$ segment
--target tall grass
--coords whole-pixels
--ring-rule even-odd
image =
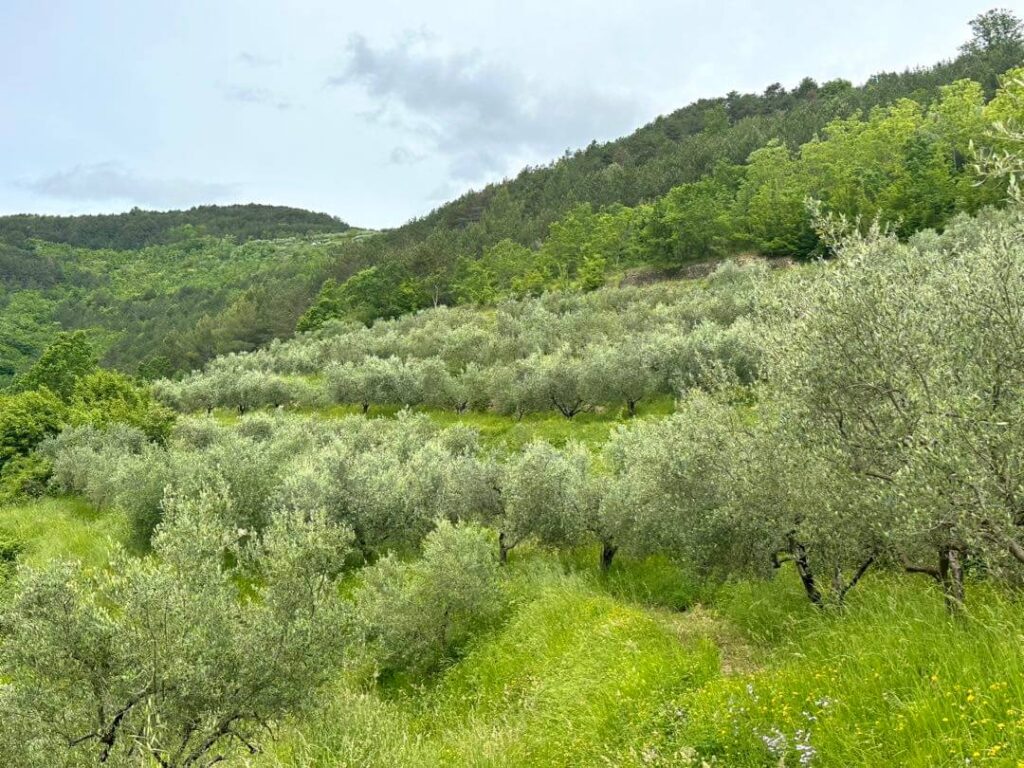
[[[1013,596],[982,584],[972,585],[968,614],[960,620],[947,616],[938,592],[922,580],[877,574],[857,588],[843,611],[820,612],[811,608],[788,572],[774,581],[733,583],[717,591],[714,607],[682,612],[665,610],[669,564],[622,560],[617,579],[559,575],[566,563],[538,581],[538,558],[519,586],[524,598],[503,628],[480,639],[468,654],[438,680],[397,694],[358,690],[341,682],[319,709],[292,725],[269,763],[276,766],[719,766],[742,768],[888,766],[1024,766],[1024,606]],[[729,664],[727,644],[717,651],[707,637],[742,636],[759,649],[754,663]]]
[[[341,686],[322,709],[297,724],[278,747],[270,764],[316,766],[550,766],[617,765],[628,761],[642,730],[666,700],[711,678],[717,671],[717,653],[708,643],[685,648],[662,622],[643,610],[599,593],[585,580],[565,576],[538,587],[534,599],[521,606],[502,629],[480,641],[465,658],[432,686],[393,698]]]
[[[48,498],[0,507],[0,533],[22,545],[19,561],[38,566],[59,559],[77,559],[87,566],[99,568],[106,565],[115,546],[126,541],[127,531],[124,517],[113,511],[98,511],[86,501],[72,497]]]
[[[935,589],[922,582],[891,576],[866,585],[843,612],[823,614],[796,607],[790,582],[743,586],[725,597],[723,610],[754,637],[773,645],[765,668],[754,674],[716,680],[677,699],[678,710],[687,713],[675,723],[664,743],[667,752],[684,744],[700,758],[730,766],[911,766],[918,767],[979,765],[1024,766],[1024,610],[1016,598],[980,584],[973,587],[969,610],[964,619],[949,618]],[[764,605],[788,605],[794,609],[771,617]]]

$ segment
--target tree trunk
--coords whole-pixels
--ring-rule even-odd
[[[617,552],[618,547],[609,540],[605,540],[602,544],[602,549],[600,563],[601,572],[605,574],[609,572],[614,557]]]
[[[633,400],[627,400],[627,408],[628,416],[632,418],[636,416],[637,402],[639,401]]]
[[[965,596],[963,578],[963,569],[960,550],[953,547],[940,549],[939,558],[939,566],[940,580],[943,588],[945,603],[948,611],[954,615],[960,613],[963,609]]]
[[[361,405],[361,411],[363,415],[367,415],[369,407],[369,403],[364,401]]]
[[[498,538],[499,550],[499,563],[503,565],[507,564],[508,553],[514,546],[507,543],[507,538],[505,532],[501,531]]]
[[[816,606],[820,607],[823,603],[822,595],[818,587],[805,549],[803,545],[791,539],[790,544],[792,557],[802,584],[809,600]]]
[[[861,563],[848,583],[844,583],[842,579],[840,570],[837,566],[836,572],[837,586],[836,598],[838,603],[842,605],[848,592],[856,586],[867,571],[875,561],[876,555],[872,554]]]
[[[1021,563],[1024,563],[1024,548],[1016,540],[1010,539],[1008,543],[1008,548],[1012,556]]]

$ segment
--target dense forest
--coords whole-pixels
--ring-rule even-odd
[[[190,369],[219,353],[253,348],[272,338],[289,334],[315,288],[333,273],[338,242],[352,235],[348,225],[333,217],[290,208],[256,205],[200,206],[187,211],[152,212],[135,209],[125,214],[64,217],[30,215],[0,216],[0,386],[35,359],[60,330],[88,330],[106,365],[150,377]]]
[[[605,147],[594,147],[457,201],[393,232],[369,233],[311,214],[328,229],[294,231],[302,215],[265,208],[170,228],[130,245],[112,222],[104,243],[58,219],[16,240],[1,298],[6,387],[0,392],[0,765],[22,768],[441,766],[793,767],[1022,765],[1024,747],[1024,190],[1024,24],[1004,10],[978,16],[958,58],[929,69],[876,77],[861,87],[835,82],[696,104]]]
[[[287,207],[250,204],[222,206],[199,206],[183,211],[147,211],[136,208],[121,214],[66,216],[52,216],[27,214],[0,216],[0,241],[15,246],[24,246],[34,239],[92,249],[135,250],[148,246],[174,243],[194,235],[202,235],[217,238],[229,237],[238,242],[310,235],[346,231],[350,226],[333,216]]]

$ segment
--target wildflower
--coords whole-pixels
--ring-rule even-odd
[[[763,734],[759,737],[771,753],[775,756],[782,756],[784,753],[788,744],[788,740],[785,735],[777,728],[773,728],[771,734]]]

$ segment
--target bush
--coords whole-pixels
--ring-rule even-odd
[[[0,396],[0,469],[10,460],[19,456],[25,456],[38,446],[44,439],[59,432],[66,420],[67,414],[65,407],[58,398],[47,390],[24,392],[6,396]]]
[[[384,679],[402,675],[423,676],[434,672],[459,654],[476,633],[493,623],[504,609],[499,567],[491,533],[475,525],[455,526],[443,519],[424,541],[422,558],[406,564],[391,555],[364,571],[364,580],[355,595],[358,626],[366,649]]]
[[[52,473],[52,462],[39,455],[34,453],[27,456],[19,456],[6,463],[0,471],[0,504],[22,497],[39,497],[45,493],[47,485]]]

